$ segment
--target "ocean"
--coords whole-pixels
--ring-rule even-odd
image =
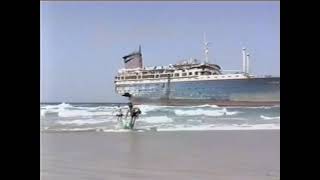
[[[219,107],[211,105],[177,107],[169,106],[155,106],[139,105],[142,112],[134,127],[143,131],[126,131],[119,128],[115,114],[118,105],[126,109],[126,104],[72,104],[62,103],[60,104],[40,104],[40,111],[41,127],[40,180],[82,180],[93,179],[97,180],[112,179],[116,180],[147,179],[159,180],[164,179],[182,179],[189,180],[198,179],[209,180],[213,179],[226,180],[280,180],[280,106],[266,107]],[[145,130],[155,126],[158,132]]]
[[[135,128],[142,129],[155,128],[159,131],[199,131],[222,130],[257,130],[280,129],[280,106],[262,107],[220,107],[213,105],[189,106],[164,106],[142,105],[136,105],[141,109],[142,113],[136,122]],[[83,131],[122,132],[118,125],[116,116],[117,106],[120,106],[125,113],[127,110],[127,104],[107,103],[88,103],[78,104],[59,103],[55,104],[40,104],[40,120],[41,122],[40,131],[47,132]]]

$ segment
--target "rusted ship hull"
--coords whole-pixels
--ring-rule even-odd
[[[255,78],[231,80],[218,80],[200,81],[178,82],[158,83],[136,84],[123,84],[116,87],[118,93],[120,94],[124,92],[132,95],[131,100],[134,104],[170,105],[175,106],[195,105],[212,104],[220,106],[271,106],[280,104],[280,77],[271,77],[267,78]]]

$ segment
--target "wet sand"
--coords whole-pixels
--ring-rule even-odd
[[[215,180],[267,180],[280,179],[280,130],[261,130],[237,131],[233,130],[231,131],[203,131],[181,132],[147,132],[117,133],[95,132],[41,133],[41,180],[79,180],[83,179],[90,180],[100,180],[149,179],[156,180],[169,179],[196,180],[194,179]]]

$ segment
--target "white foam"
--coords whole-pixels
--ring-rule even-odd
[[[144,117],[138,120],[139,121],[150,123],[169,123],[174,121],[170,118],[166,116],[154,116],[152,117]]]
[[[228,112],[224,107],[223,109],[209,110],[200,109],[186,110],[174,110],[174,113],[179,116],[197,116],[201,115],[208,116],[217,116],[230,115],[234,115],[239,113],[238,111]]]
[[[96,119],[88,119],[84,120],[73,120],[69,121],[71,120],[67,121],[68,120],[62,121],[57,121],[58,124],[66,125],[73,124],[79,125],[90,124],[98,124],[106,122],[116,121],[117,120],[109,119],[98,120]]]
[[[137,107],[141,110],[142,114],[142,115],[146,115],[148,113],[146,112],[155,111],[161,109],[167,108],[169,106],[162,106],[148,105],[137,105]]]
[[[186,121],[191,122],[203,123],[202,122],[202,120],[198,119],[186,119]]]
[[[117,106],[100,106],[96,107],[73,107],[73,109],[83,110],[90,111],[112,111],[117,109]]]
[[[208,107],[215,108],[219,108],[219,106],[215,105],[203,104],[205,105],[191,106],[188,107]]]
[[[86,116],[98,116],[109,115],[113,115],[113,112],[109,111],[102,111],[94,112],[83,110],[61,110],[63,111],[59,111],[59,116],[62,117],[69,117]]]
[[[146,105],[135,105],[141,110],[142,114],[142,115],[146,115],[149,112],[162,110],[167,111],[172,111],[170,110],[175,109],[179,111],[186,110],[190,109],[190,108],[194,109],[195,108],[219,108],[218,106],[214,105],[204,104],[206,105],[192,106],[170,106]]]
[[[148,112],[162,110],[169,110],[174,108],[175,109],[182,109],[198,107],[210,107],[208,106],[217,107],[215,106],[210,105],[194,106],[162,106],[158,105],[160,106],[154,105],[137,105],[137,107],[141,110],[143,115],[146,115]]]
[[[40,116],[45,116],[45,114],[46,110],[42,109],[40,109]]]
[[[101,116],[112,115],[115,113],[111,110],[93,111],[75,109],[71,109],[57,108],[59,109],[42,110],[41,108],[40,114],[41,116],[45,116],[48,113],[55,114],[53,113],[58,113],[58,116],[61,117],[74,117],[85,116],[83,117],[90,116]]]
[[[272,106],[227,106],[227,108],[235,108],[250,109],[269,109],[276,108],[280,108],[280,105],[274,105]]]
[[[64,108],[69,108],[74,107],[72,105],[65,103],[60,103],[62,104],[54,105],[47,105],[42,108],[49,109],[54,109],[61,108],[59,109]]]
[[[272,117],[265,116],[261,115],[260,117],[263,119],[267,120],[271,120],[278,119],[280,120],[280,116]]]
[[[62,104],[56,105],[49,105],[41,107],[41,111],[47,111],[63,113],[68,111],[79,112],[81,112],[78,114],[84,114],[80,111],[84,112],[86,111],[90,113],[93,112],[110,112],[114,111],[117,107],[118,106],[107,106],[89,107],[80,107],[82,106],[76,107],[69,104],[63,103]]]
[[[161,109],[170,108],[182,109],[189,108],[200,108],[207,107],[216,108],[220,108],[216,105],[215,105],[203,104],[205,105],[191,106],[168,106],[152,105],[135,105],[141,109],[141,111],[147,112],[154,111]]]

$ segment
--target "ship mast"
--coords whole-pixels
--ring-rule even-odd
[[[242,49],[242,60],[243,58],[242,67],[242,72],[245,73],[246,73],[246,69],[247,71],[246,66],[246,49],[244,46]]]
[[[249,59],[250,55],[251,54],[247,53],[246,58],[246,73],[249,74],[250,73],[249,70]]]
[[[141,47],[141,45],[139,45],[139,53],[141,57],[142,59]],[[143,60],[141,59],[141,68],[144,68],[143,64]]]
[[[203,44],[204,42],[204,47],[205,59],[205,63],[208,64],[209,63],[208,54],[209,50],[208,49],[209,42],[207,42],[206,38],[206,34],[204,31],[204,40]]]

